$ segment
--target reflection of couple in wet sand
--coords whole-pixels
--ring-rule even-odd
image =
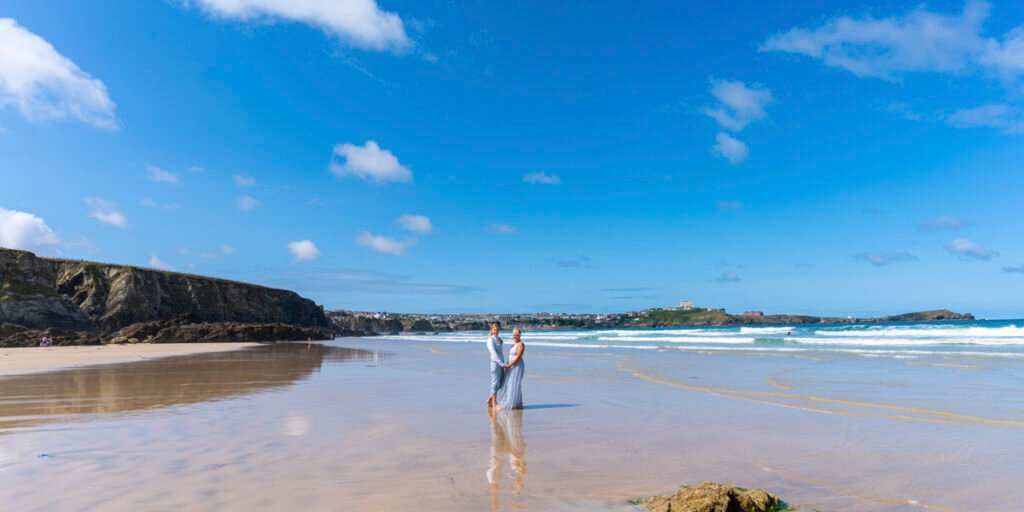
[[[523,488],[523,479],[526,467],[525,458],[525,445],[522,432],[523,411],[522,382],[525,372],[523,357],[526,348],[521,339],[521,330],[517,328],[513,330],[514,343],[506,358],[503,348],[504,343],[500,336],[500,324],[494,323],[491,327],[490,335],[487,341],[487,346],[490,356],[490,394],[487,401],[488,411],[492,429],[492,439],[487,478],[490,488],[492,509],[497,511],[500,480],[505,476],[505,463],[506,457],[511,467],[512,491],[517,496]]]
[[[522,382],[525,372],[525,365],[523,358],[525,347],[521,338],[521,331],[518,327],[513,330],[513,337],[514,343],[506,359],[503,349],[503,341],[500,337],[500,326],[497,322],[491,326],[490,335],[487,342],[487,347],[490,354],[490,394],[487,401],[488,408],[496,410],[507,409],[522,409],[523,405],[522,396]]]
[[[488,469],[486,474],[490,489],[491,505],[492,510],[498,510],[499,486],[502,479],[507,476],[511,476],[512,482],[511,490],[513,495],[517,495],[523,490],[523,481],[526,469],[525,454],[525,444],[522,432],[523,410],[509,410],[499,411],[492,409],[487,412],[491,420],[492,434],[492,439]],[[510,475],[506,474],[505,462],[507,458],[511,471]]]

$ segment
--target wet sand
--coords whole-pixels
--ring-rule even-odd
[[[143,344],[121,345],[34,347],[0,348],[0,376],[13,375],[40,372],[102,364],[108,364],[147,360],[154,358],[234,350],[254,346],[254,343],[220,343],[214,344],[184,343],[174,344]]]
[[[1024,362],[963,359],[916,361],[830,355],[770,356],[756,351],[729,353],[671,352],[530,347],[524,392],[527,410],[485,414],[487,367],[483,346],[424,341],[337,340],[329,345],[287,344],[0,379],[0,503],[13,510],[402,510],[632,510],[627,499],[672,491],[679,485],[709,480],[769,489],[805,510],[1015,510],[1024,462]]]

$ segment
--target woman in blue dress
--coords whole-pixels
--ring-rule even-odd
[[[504,383],[498,392],[496,409],[523,409],[522,390],[522,382],[525,372],[525,365],[523,358],[525,346],[521,338],[521,332],[520,328],[514,328],[513,333],[514,345],[510,351],[508,363],[504,366],[505,370]]]

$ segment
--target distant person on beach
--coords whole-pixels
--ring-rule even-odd
[[[495,410],[508,409],[523,409],[522,390],[522,382],[525,372],[525,364],[523,360],[525,346],[523,342],[521,329],[515,328],[513,332],[514,344],[509,353],[509,362],[504,365],[505,372],[504,381],[498,392]]]
[[[487,342],[487,346],[490,356],[490,394],[487,400],[488,409],[496,405],[496,395],[503,384],[505,371],[505,361],[503,351],[503,342],[500,337],[500,324],[496,322],[491,325],[490,334]]]

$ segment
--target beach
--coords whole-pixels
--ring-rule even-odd
[[[4,376],[48,371],[94,365],[121,363],[147,360],[156,358],[234,350],[254,346],[254,343],[169,343],[159,344],[101,345],[6,348],[0,349],[0,377]]]
[[[825,350],[781,351],[780,347],[738,346],[732,350],[553,346],[527,334],[526,410],[486,414],[487,358],[482,337],[406,336],[273,345],[2,378],[0,382],[0,501],[13,510],[397,510],[413,506],[423,510],[635,510],[628,501],[708,480],[773,491],[799,510],[1015,510],[1024,437],[1023,363],[1019,358],[971,354],[880,355]],[[60,492],[39,492],[41,483]]]

